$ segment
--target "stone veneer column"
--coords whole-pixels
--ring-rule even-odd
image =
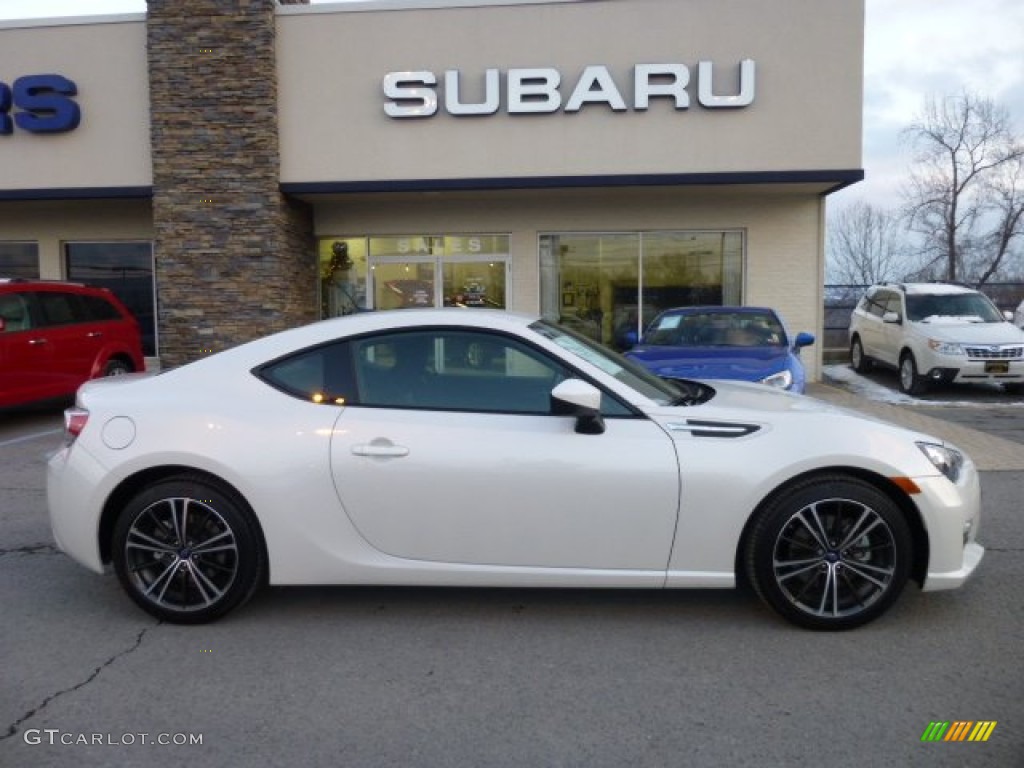
[[[148,0],[148,51],[154,193],[153,205],[160,355],[163,366],[174,366],[265,334],[311,321],[317,316],[315,248],[310,208],[280,193],[274,0]]]

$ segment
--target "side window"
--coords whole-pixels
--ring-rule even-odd
[[[885,301],[886,291],[877,291],[866,298],[866,309],[872,316],[881,317],[885,310]]]
[[[100,296],[88,295],[78,295],[78,297],[86,317],[90,321],[114,321],[123,319],[121,315],[115,307],[106,300]]]
[[[82,322],[85,318],[85,313],[77,301],[78,297],[69,293],[49,291],[40,291],[35,294],[42,317],[42,326],[55,326],[72,324],[76,322]]]
[[[315,347],[266,364],[255,370],[254,374],[270,385],[289,395],[309,402],[340,405],[352,402],[356,394],[352,369],[350,347],[346,342]]]
[[[12,332],[26,330],[32,327],[31,320],[27,304],[24,298],[17,294],[5,294],[0,296],[0,316],[4,321],[3,332]]]
[[[902,305],[901,294],[889,292],[887,296],[884,308],[883,314],[886,312],[894,312],[898,314],[902,317],[904,316],[904,309]]]
[[[374,336],[353,342],[360,404],[373,406],[500,413],[550,414],[550,390],[560,381],[573,375],[562,363],[512,338],[493,333],[452,329],[439,329]]]

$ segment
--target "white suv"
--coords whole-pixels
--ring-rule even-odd
[[[878,284],[870,288],[853,312],[849,329],[851,362],[854,369],[862,374],[878,362],[898,369],[900,391],[914,395],[923,393],[931,382],[998,382],[1010,393],[1024,393],[1024,331],[1009,322],[989,298],[975,290],[955,285],[936,283]]]

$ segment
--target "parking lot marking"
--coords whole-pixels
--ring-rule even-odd
[[[36,433],[0,441],[0,448],[36,439],[61,433],[62,429],[54,429]]]

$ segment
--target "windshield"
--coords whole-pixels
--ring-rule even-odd
[[[985,296],[979,293],[959,293],[955,294],[907,294],[906,299],[907,315],[909,320],[916,322],[945,322],[1000,323],[1005,320],[997,307]]]
[[[660,405],[673,405],[681,399],[682,390],[674,384],[658,377],[613,351],[584,336],[545,320],[541,320],[532,324],[530,328],[573,355],[599,368],[619,381]]]
[[[642,339],[642,344],[650,346],[695,347],[721,346],[744,347],[787,346],[786,334],[776,315],[769,311],[751,311],[733,312],[717,311],[677,313],[665,313],[654,320]]]

